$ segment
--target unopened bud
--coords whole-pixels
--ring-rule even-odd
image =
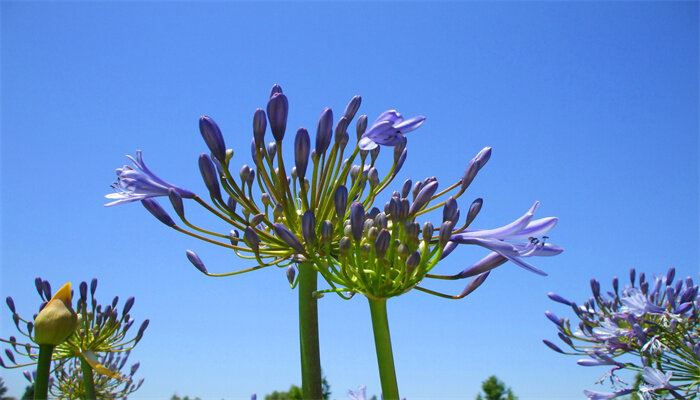
[[[34,327],[35,331],[34,340],[37,344],[44,345],[51,345],[55,346],[63,342],[75,331],[78,322],[77,315],[72,308],[71,300],[72,298],[70,281],[58,290],[45,307],[39,313],[34,321]]]

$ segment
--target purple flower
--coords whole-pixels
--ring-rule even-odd
[[[589,400],[603,400],[612,399],[624,395],[630,394],[633,391],[629,389],[626,389],[611,393],[600,392],[588,390],[584,390],[584,394],[586,395]]]
[[[539,206],[539,202],[535,202],[531,208],[522,216],[511,223],[498,228],[485,230],[469,230],[451,236],[450,240],[460,244],[474,244],[484,247],[505,258],[525,269],[541,275],[546,275],[546,273],[521,260],[521,257],[542,256],[552,256],[560,254],[563,250],[561,247],[545,242],[547,233],[555,226],[558,220],[555,216],[533,220],[534,213]]]
[[[648,392],[657,390],[662,389],[671,389],[674,387],[670,384],[670,380],[672,376],[672,372],[663,373],[663,372],[654,368],[646,366],[648,367],[644,367],[643,374],[643,378],[647,385],[643,385],[641,389],[642,392]]]
[[[625,290],[620,300],[623,305],[620,310],[622,312],[631,314],[637,317],[640,317],[647,313],[658,314],[663,313],[664,310],[660,307],[650,302],[640,289],[635,287],[630,287]]]
[[[141,150],[137,150],[135,158],[131,156],[126,156],[133,162],[134,167],[126,165],[116,170],[117,176],[117,180],[112,186],[116,192],[108,194],[104,197],[114,201],[109,202],[104,206],[110,206],[142,200],[153,197],[163,196],[167,196],[170,189],[175,190],[181,197],[188,198],[194,197],[194,193],[171,184],[163,180],[154,174],[146,165],[143,159]]]
[[[401,144],[404,139],[403,135],[420,127],[425,120],[425,116],[417,116],[412,118],[406,119],[396,110],[387,110],[378,117],[375,121],[362,135],[358,143],[360,150],[371,150],[375,148],[379,145],[390,146],[395,146]]]
[[[348,396],[349,400],[366,400],[366,387],[364,386],[360,386],[357,391],[349,390],[348,392]]]

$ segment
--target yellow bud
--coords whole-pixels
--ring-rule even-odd
[[[71,284],[67,281],[54,295],[37,316],[34,322],[35,331],[34,340],[37,344],[44,345],[51,345],[55,346],[63,342],[73,333],[77,326],[78,320],[77,315],[72,308],[71,301]]]

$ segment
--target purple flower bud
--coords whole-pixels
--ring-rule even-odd
[[[136,340],[137,342],[140,340],[148,326],[150,322],[147,318],[140,326],[136,336]]]
[[[8,307],[13,314],[17,312],[16,311],[15,304],[12,298],[8,296],[6,299],[6,304],[7,302]]]
[[[176,225],[172,219],[163,208],[159,205],[157,201],[152,198],[148,198],[141,200],[142,205],[155,217],[161,222],[166,225],[170,227],[175,227]],[[50,299],[50,296],[46,297]]]
[[[480,286],[486,280],[490,273],[491,272],[486,272],[481,274],[474,279],[469,283],[458,297],[462,298],[465,297],[470,294]]]
[[[138,362],[134,364],[133,364],[130,369],[130,375],[133,376],[137,371],[140,366],[140,363]],[[112,353],[111,353],[109,354],[114,354]]]
[[[483,205],[483,199],[479,198],[476,198],[472,203],[469,208],[466,221],[466,226],[469,226],[474,220],[480,211]]]
[[[208,116],[202,116],[199,120],[199,126],[200,132],[204,140],[214,157],[224,164],[226,157],[226,148],[222,134],[217,124]]]
[[[296,273],[296,269],[292,266],[289,266],[287,269],[286,274],[288,281],[290,285],[293,285]]]
[[[360,140],[361,136],[365,133],[367,126],[368,122],[368,118],[367,115],[361,115],[358,119],[356,124],[356,128],[357,140]]]
[[[233,246],[237,246],[239,241],[239,234],[237,230],[230,230],[229,235],[229,239],[230,241]]]
[[[365,216],[365,212],[364,208],[361,203],[355,202],[351,205],[350,212],[350,218],[352,234],[353,238],[357,241],[361,241],[363,231]]]
[[[361,104],[361,96],[357,95],[350,100],[345,109],[344,116],[348,121],[352,120],[353,119]]]
[[[186,255],[189,261],[199,270],[204,274],[208,274],[208,272],[204,264],[200,258],[194,251],[190,250],[186,250]]]
[[[434,231],[434,227],[432,223],[428,222],[426,222],[423,227],[422,232],[423,239],[425,242],[429,242],[432,238],[433,233]]]
[[[295,139],[295,163],[297,176],[302,180],[304,179],[308,163],[308,159],[310,150],[310,140],[309,135],[307,130],[301,127],[297,132]]]
[[[321,241],[325,244],[330,243],[330,242],[332,238],[333,230],[333,226],[331,222],[332,221],[324,220],[321,225]]]
[[[371,167],[368,172],[368,179],[370,183],[370,188],[375,188],[379,183],[378,171],[375,167]]]
[[[543,343],[551,349],[555,351],[556,352],[564,354],[564,352],[557,346],[553,343],[548,340],[543,340]]]
[[[168,196],[173,208],[176,212],[179,217],[184,219],[184,207],[181,195],[174,189],[170,188],[168,191]]]
[[[127,315],[133,306],[135,299],[134,297],[129,297],[125,303],[123,308],[122,315]]]
[[[315,148],[316,154],[320,156],[325,153],[330,143],[333,121],[333,111],[329,108],[325,108],[320,115],[319,120],[317,127],[317,131],[315,144]]]
[[[344,116],[341,117],[336,125],[335,132],[335,143],[344,143],[346,144],[349,139],[349,135],[347,134],[347,130],[349,123],[349,119]]]
[[[91,281],[90,288],[91,297],[94,297],[94,294],[96,290],[98,282],[97,278],[93,278]]]
[[[445,203],[443,210],[443,222],[448,220],[456,223],[459,212],[457,201],[451,196]]]
[[[253,124],[254,142],[257,149],[263,146],[265,133],[267,125],[266,116],[265,112],[259,108],[254,112]]]
[[[645,277],[646,279],[645,272],[644,274],[643,272],[639,274],[639,284],[641,285],[646,281]]]
[[[221,199],[221,194],[218,179],[217,173],[212,161],[207,154],[201,154],[199,158],[199,167],[202,178],[204,181],[211,196],[216,199]]]
[[[271,90],[270,97],[271,98],[277,94],[281,94],[284,92],[279,84],[274,84]]]
[[[348,253],[351,245],[350,239],[348,237],[344,237],[339,240],[338,247],[339,245],[339,251],[341,255],[347,256]]]
[[[666,277],[666,286],[671,285],[672,282],[675,276],[675,273],[676,271],[674,267],[671,267],[668,271]]]
[[[440,244],[441,246],[445,246],[450,239],[453,230],[454,224],[454,223],[450,221],[447,221],[443,222],[440,228],[439,238]]]
[[[274,161],[276,153],[277,153],[277,143],[273,141],[271,142],[269,142],[267,146],[267,152],[270,159]]]
[[[316,239],[315,230],[316,222],[315,213],[311,210],[307,210],[302,217],[302,234],[303,238],[306,243],[314,243]]]
[[[679,304],[679,306],[674,309],[674,314],[684,314],[690,310],[692,308],[693,304],[692,302],[687,302]],[[676,322],[674,319],[672,322]]]
[[[334,205],[336,213],[339,219],[343,220],[345,218],[345,214],[347,210],[348,191],[346,187],[341,184],[336,190],[334,194]]]
[[[399,205],[399,201],[395,198],[392,197],[385,205],[384,209],[384,213],[389,216],[390,216],[391,219],[396,219],[398,215],[400,206]]]
[[[416,251],[415,251],[407,258],[406,262],[406,266],[407,270],[406,271],[407,275],[411,275],[417,266],[419,265],[421,257],[420,252]]]
[[[619,281],[617,277],[614,277],[612,281],[612,285],[616,296],[618,295],[619,287]]]
[[[298,253],[305,253],[305,249],[302,244],[296,236],[285,226],[283,224],[275,223],[273,226],[275,232],[278,237],[291,247]]]
[[[680,303],[691,302],[697,297],[698,290],[698,286],[694,286],[692,287],[687,287],[683,292],[681,295],[680,299]]]
[[[571,339],[567,336],[560,332],[558,332],[558,335],[560,339],[566,343],[571,346],[573,346],[573,343]]]
[[[14,355],[12,351],[8,349],[5,349],[5,353],[7,357],[12,363],[17,364],[15,360],[15,359]]]
[[[39,295],[43,297],[44,293],[43,292],[43,281],[40,277],[36,277],[34,283],[35,283],[35,287]]]
[[[545,314],[546,317],[556,325],[562,327],[563,325],[563,320],[559,318],[553,313],[550,311],[546,311]]]
[[[554,301],[568,306],[572,306],[573,302],[570,301],[555,293],[551,292],[550,291],[547,295],[550,299]]]
[[[591,279],[590,282],[590,284],[592,292],[593,295],[596,299],[600,297],[600,283],[595,279]]]
[[[251,168],[246,164],[244,164],[241,168],[239,172],[239,175],[242,182],[247,182],[249,178],[249,176],[251,172]]]
[[[399,208],[398,219],[403,220],[407,218],[409,214],[410,207],[409,202],[407,199],[403,199],[399,201]]]
[[[243,238],[247,245],[256,253],[258,253],[260,240],[256,232],[249,226],[245,229]]]
[[[272,95],[267,105],[267,115],[269,119],[271,131],[276,141],[282,141],[286,130],[288,111],[288,101],[286,96],[280,92]]]
[[[486,147],[479,152],[470,162],[467,168],[461,181],[461,186],[460,191],[464,192],[471,183],[476,176],[480,170],[487,162],[490,158],[491,154],[491,147]]]
[[[633,288],[635,284],[635,282],[636,271],[633,267],[630,271],[629,275],[630,277],[630,281]]]
[[[42,282],[42,287],[44,295],[47,300],[51,299],[52,295],[51,287],[49,282],[45,280],[45,281]]]
[[[385,255],[389,247],[391,236],[390,232],[386,229],[382,229],[378,234],[375,243],[375,251],[377,258],[382,259]]]
[[[257,226],[265,219],[266,215],[262,213],[260,213],[253,216],[253,217],[250,221],[250,225],[253,226]]]
[[[28,382],[33,383],[33,379],[32,375],[29,371],[25,371],[24,370],[23,375]],[[6,368],[4,364],[1,363],[1,359],[0,361],[0,365]]]
[[[396,160],[393,173],[394,176],[398,174],[398,173],[401,169],[406,159],[407,155],[407,149],[404,149]]]

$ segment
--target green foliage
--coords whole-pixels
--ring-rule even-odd
[[[175,394],[171,397],[171,399],[169,400],[202,400],[198,397],[195,397],[191,398],[188,396],[181,397]]]
[[[8,389],[5,385],[4,381],[1,377],[0,380],[0,400],[16,400],[12,397],[5,396],[6,392],[7,394]]]
[[[264,400],[303,400],[303,393],[301,388],[293,384],[288,391],[275,391],[270,394],[264,396]],[[332,393],[330,385],[327,380],[325,376],[322,379],[322,384],[323,400],[329,400]]]
[[[507,388],[503,382],[499,380],[496,376],[491,376],[482,383],[482,388],[483,394],[479,393],[476,398],[476,400],[518,400],[517,395],[516,397],[511,388]]]
[[[21,398],[21,400],[33,400],[34,398],[34,386],[32,385],[28,385],[30,386],[27,386],[23,395]]]

